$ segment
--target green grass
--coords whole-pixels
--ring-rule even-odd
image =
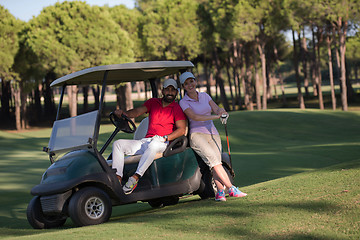
[[[102,225],[76,228],[69,219],[62,229],[33,230],[27,222],[25,212],[28,203],[31,198],[30,189],[39,182],[42,174],[49,165],[47,155],[40,150],[47,144],[51,129],[45,129],[22,132],[0,132],[0,203],[0,238],[15,239],[63,239],[67,238],[88,239],[131,239],[135,238],[152,239],[324,239],[360,239],[360,112],[301,110],[290,109],[232,113],[228,125],[232,160],[236,170],[235,182],[241,189],[249,194],[246,198],[238,199],[228,198],[228,202],[218,203],[211,199],[202,201],[196,196],[187,196],[177,205],[160,209],[153,209],[145,203],[114,207],[112,217],[109,222]],[[108,125],[101,129],[100,141],[105,141],[113,127]],[[223,126],[215,122],[223,138],[223,149],[227,149]]]

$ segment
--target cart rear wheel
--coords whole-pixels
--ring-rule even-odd
[[[27,218],[30,225],[35,229],[44,229],[60,227],[64,225],[66,221],[66,216],[60,215],[48,216],[43,214],[39,196],[35,196],[30,202],[27,208]]]
[[[208,169],[207,171],[204,171],[201,180],[201,184],[200,188],[203,189],[198,192],[200,193],[198,193],[201,198],[201,199],[205,199],[213,197],[215,197],[215,194],[217,190],[215,182],[211,173]]]
[[[78,226],[83,226],[100,224],[108,221],[111,215],[112,210],[112,206],[111,201],[109,197],[105,192],[98,188],[92,187],[87,187],[80,190],[73,195],[70,200],[69,207],[69,214],[74,223]]]

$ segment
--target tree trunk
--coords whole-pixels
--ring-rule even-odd
[[[35,89],[34,94],[34,102],[36,111],[36,115],[37,121],[41,120],[42,112],[41,96],[40,98],[41,94],[41,90],[40,90],[42,86],[41,84],[38,84]]]
[[[95,109],[99,109],[99,105],[100,101],[99,98],[100,92],[100,88],[97,84],[96,88],[94,85],[92,88],[92,90],[94,98],[95,103],[93,104],[95,105],[94,108]]]
[[[321,80],[320,61],[320,43],[321,41],[319,35],[321,33],[317,32],[317,42],[315,42],[315,33],[313,29],[312,28],[313,44],[313,53],[314,69],[316,89],[316,96],[318,96],[319,103],[319,107],[320,109],[324,109],[323,98],[321,86]]]
[[[277,100],[278,98],[277,89],[277,85],[276,76],[274,72],[272,72],[270,79],[270,81],[274,91],[274,95]]]
[[[262,70],[262,74],[263,90],[263,94],[262,105],[263,109],[267,109],[267,85],[266,64],[265,47],[265,43],[258,38],[256,38],[258,50],[260,55]]]
[[[127,82],[125,86],[126,87],[125,89],[126,105],[126,110],[132,109],[134,108],[133,104],[132,95],[132,90],[131,83],[129,82]]]
[[[84,86],[82,90],[83,90],[83,111],[84,113],[88,112],[88,96],[89,86]]]
[[[252,78],[252,74],[250,66],[250,59],[249,54],[245,54],[245,61],[246,69],[244,85],[245,99],[245,106],[247,110],[253,110],[253,103],[252,86],[251,82]],[[249,49],[246,50],[249,51]]]
[[[48,119],[53,119],[55,114],[56,114],[55,107],[52,90],[50,87],[50,83],[55,79],[54,73],[50,72],[45,76],[45,81],[43,89],[44,99],[44,110],[45,118]]]
[[[340,88],[341,90],[341,73],[340,73],[341,71],[339,51],[338,47],[336,43],[338,41],[334,41],[334,48],[336,60],[336,79],[338,80]]]
[[[215,77],[220,89],[220,95],[221,101],[225,110],[228,111],[230,111],[230,109],[226,95],[224,84],[223,80],[221,76],[221,70],[220,61],[217,53],[217,49],[215,47],[214,50],[214,54],[216,70],[216,74]]]
[[[141,97],[141,91],[140,86],[138,81],[136,82],[135,83],[135,87],[137,94],[137,99],[140,99]],[[175,77],[177,76],[174,76],[175,81],[177,79]]]
[[[246,107],[247,109],[252,111],[254,110],[253,103],[253,96],[252,79],[252,73],[250,65],[248,68],[247,68],[245,81],[246,89],[248,96],[248,106]]]
[[[281,74],[279,76],[281,86],[282,96],[283,101],[283,105],[286,106],[287,104],[286,98],[284,85],[283,82],[283,78]]]
[[[265,57],[266,73],[267,95],[267,99],[272,99],[273,97],[271,91],[272,84],[271,80],[270,71],[269,61],[268,60],[267,62]]]
[[[233,107],[235,107],[238,101],[239,96],[238,95],[238,77],[239,77],[237,65],[237,58],[236,41],[234,40],[232,44],[232,55],[230,59],[230,63],[232,68],[233,77],[234,85],[235,99],[233,105]]]
[[[21,127],[22,129],[26,129],[28,126],[27,108],[27,95],[24,90],[23,83],[21,83],[20,86],[20,96],[21,104],[20,109],[21,123]]]
[[[214,71],[215,71],[215,75],[217,71],[216,71],[212,69],[212,67],[210,69],[210,80],[211,82],[215,82],[215,102],[218,102],[218,82],[216,76],[214,78]],[[212,62],[212,66],[214,66],[215,66],[216,69],[216,66],[215,59],[213,56]]]
[[[350,74],[350,66],[349,68],[347,64],[346,65],[346,80],[347,92],[348,102],[356,101],[355,100],[355,92],[351,84],[350,77],[351,79]],[[346,58],[345,61],[346,63]]]
[[[228,79],[229,88],[232,104],[232,109],[234,112],[235,108],[235,102],[233,92],[231,80],[230,69],[230,63],[231,65],[230,56],[229,59],[229,64],[226,64],[226,68]]]
[[[117,102],[116,109],[120,109],[124,110],[123,107],[122,102],[124,102],[122,98],[123,98],[121,92],[121,86],[117,86],[119,87],[115,87],[116,99],[116,104]]]
[[[276,67],[274,75],[279,78],[280,86],[282,93],[282,98],[284,107],[286,104],[286,99],[284,86],[283,82],[283,78],[281,73],[278,74],[278,76],[276,76],[276,72],[279,72],[279,65],[277,63],[279,58],[278,57],[278,51],[276,46],[274,46],[274,50],[275,62],[276,64],[275,65]]]
[[[345,54],[346,50],[346,41],[347,25],[347,21],[343,22],[341,17],[339,17],[338,22],[339,30],[338,32],[339,36],[340,56],[340,69],[341,75],[340,79],[341,83],[341,90],[342,110],[344,111],[348,111],[347,93],[346,78]]]
[[[295,35],[294,30],[292,30],[293,46],[294,50],[293,53],[294,63],[295,73],[297,85],[298,93],[298,97],[299,105],[300,109],[305,109],[305,106],[303,97],[301,89],[301,84],[299,76],[298,60],[296,43],[295,39]]]
[[[256,47],[254,47],[253,50],[254,69],[255,71],[255,85],[256,99],[257,109],[260,110],[261,110],[261,102],[260,85],[259,72],[257,65],[257,56]]]
[[[316,46],[317,46],[315,42],[315,35],[313,27],[312,28],[312,37],[313,49],[312,53],[311,70],[312,78],[313,92],[313,96],[318,96],[318,81],[317,77],[316,56]]]
[[[144,83],[145,98],[146,99],[148,99],[148,83],[146,80]]]
[[[322,81],[320,63],[320,57],[321,59],[320,52],[320,44],[322,41],[322,32],[321,32],[318,27],[317,36],[317,43],[316,47],[317,57],[315,58],[316,60],[316,73],[318,81],[318,91],[319,107],[322,111],[324,108],[323,96],[322,91]]]
[[[21,102],[21,96],[19,84],[20,83],[16,82],[11,84],[11,90],[13,94],[15,103],[15,126],[17,131],[22,130],[21,121],[21,108],[20,110]]]
[[[69,85],[71,86],[67,86],[67,90],[69,102],[69,111],[70,117],[74,117],[77,116],[77,91],[78,89],[76,85]]]
[[[211,93],[211,88],[212,88],[211,84],[214,83],[215,89],[215,94],[216,96],[215,97],[217,102],[218,98],[217,83],[214,79],[214,75],[212,69],[211,71],[211,67],[210,66],[209,73],[210,87],[210,91]]]
[[[239,109],[242,109],[242,100],[241,87],[241,83],[244,78],[244,72],[243,56],[242,52],[243,46],[241,43],[237,49],[238,57],[236,63],[236,67],[237,69],[241,69],[241,73],[239,74],[237,70],[238,76],[237,74],[238,86],[238,101]]]
[[[334,86],[333,73],[332,57],[331,48],[331,44],[330,33],[328,33],[328,35],[326,39],[327,40],[328,56],[328,58],[329,74],[331,89],[331,93],[332,105],[332,109],[335,110],[336,110],[336,99]]]
[[[244,97],[244,101],[245,109],[249,110],[250,108],[250,100],[249,93],[247,89],[247,83],[246,85],[247,79],[246,81],[247,76],[246,75],[247,72],[244,66],[242,69],[243,70],[243,74],[242,79],[241,77],[242,82]]]
[[[313,96],[316,97],[318,96],[318,92],[316,80],[316,74],[315,57],[313,53],[312,55],[311,65],[310,69],[311,73],[311,78],[313,89]]]
[[[309,97],[309,89],[308,91],[309,81],[308,77],[307,60],[308,52],[306,40],[305,34],[303,29],[303,35],[301,39],[301,55],[303,71],[304,76],[304,80],[305,96]]]
[[[355,67],[354,71],[355,81],[357,82],[359,80],[358,77],[358,64],[355,64],[354,69]]]
[[[119,108],[125,111],[133,108],[133,103],[131,95],[131,83],[129,82],[125,83],[127,84],[121,85],[117,88],[115,90],[117,94],[117,108]]]
[[[206,85],[207,93],[210,97],[212,97],[211,92],[211,88],[209,76],[208,67],[206,56],[206,51],[204,54],[204,72],[206,81]]]
[[[1,85],[2,92],[1,95],[1,119],[2,123],[8,123],[10,118],[10,100],[11,92],[10,81],[6,81],[3,79],[2,78]]]

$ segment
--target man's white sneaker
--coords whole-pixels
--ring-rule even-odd
[[[123,187],[123,190],[125,194],[131,194],[137,186],[138,182],[139,181],[134,178],[135,177],[130,177],[126,183]]]

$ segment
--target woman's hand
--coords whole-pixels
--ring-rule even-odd
[[[223,125],[225,125],[227,122],[227,120],[229,116],[228,114],[222,114],[220,120]]]

